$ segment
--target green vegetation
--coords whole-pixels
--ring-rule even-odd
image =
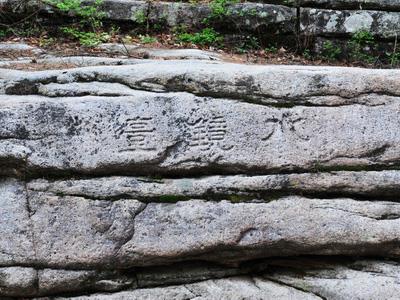
[[[81,45],[91,47],[110,40],[125,43],[139,42],[145,44],[160,42],[170,46],[177,43],[198,45],[199,48],[208,47],[222,48],[232,53],[246,54],[248,60],[258,61],[258,57],[269,59],[274,58],[271,54],[279,53],[278,61],[284,62],[291,59],[299,61],[320,59],[331,62],[351,63],[356,65],[395,66],[400,66],[400,50],[397,46],[397,38],[395,38],[393,47],[389,48],[389,40],[394,34],[383,37],[382,44],[377,41],[372,33],[367,30],[360,30],[354,33],[347,42],[325,41],[318,53],[314,52],[314,37],[297,35],[289,36],[271,35],[272,30],[261,28],[252,32],[236,29],[233,36],[224,37],[218,28],[229,29],[231,18],[249,16],[249,20],[258,14],[257,9],[252,8],[232,11],[231,6],[240,0],[210,0],[209,5],[209,14],[197,30],[193,32],[190,24],[186,25],[184,21],[168,31],[166,26],[168,20],[166,15],[159,15],[157,20],[149,19],[149,12],[146,7],[135,10],[131,16],[132,23],[129,27],[124,21],[120,23],[122,31],[119,35],[119,28],[112,28],[110,22],[102,22],[107,14],[102,10],[103,0],[38,0],[51,6],[61,15],[67,17],[62,19],[63,26],[55,26],[50,22],[40,22],[47,16],[37,13],[18,21],[12,20],[0,25],[0,39],[6,39],[10,37],[29,38],[41,47],[51,47],[59,42],[64,43],[69,43],[71,39],[78,41]],[[201,0],[188,0],[194,5]],[[294,0],[281,0],[283,4]],[[166,34],[156,35],[161,32]]]
[[[158,42],[158,40],[154,37],[152,37],[148,35],[139,35],[140,41],[141,43],[145,44],[149,44]]]
[[[331,41],[327,41],[323,43],[322,50],[322,57],[327,60],[332,61],[339,59],[339,58],[342,53],[342,51],[340,47],[339,46],[335,46]]]
[[[212,12],[210,17],[213,19],[221,19],[226,16],[231,14],[231,13],[228,7],[229,5],[234,4],[239,2],[239,0],[213,0],[209,5],[211,9]]]
[[[348,49],[350,57],[353,61],[359,61],[363,62],[372,63],[377,59],[371,54],[376,46],[375,40],[372,34],[368,31],[364,30],[359,30],[353,35],[348,43]]]
[[[139,10],[133,13],[131,19],[138,24],[142,25],[147,23],[148,19],[144,10],[142,9]]]
[[[189,43],[201,45],[219,45],[222,41],[223,40],[222,36],[218,33],[212,28],[206,28],[201,31],[202,32],[194,33],[184,33],[178,34],[177,39],[180,42],[185,43]]]
[[[45,0],[45,3],[53,6],[63,13],[71,14],[79,18],[79,22],[69,26],[60,27],[62,32],[78,40],[83,46],[94,46],[102,42],[107,41],[109,35],[102,31],[102,20],[105,16],[105,13],[101,11],[100,7],[104,0],[96,0],[91,4],[83,4],[83,0]]]

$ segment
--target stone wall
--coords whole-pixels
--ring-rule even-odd
[[[400,32],[400,5],[398,1],[386,0],[302,0],[246,2],[226,5],[224,14],[212,17],[213,11],[209,4],[200,2],[195,4],[186,2],[173,2],[130,0],[105,0],[103,6],[107,18],[116,22],[126,22],[134,24],[145,18],[148,23],[170,30],[183,25],[186,29],[195,31],[207,26],[211,26],[228,34],[255,34],[266,41],[277,41],[288,47],[307,48],[319,53],[323,52],[326,43],[342,49],[342,55],[350,52],[348,43],[352,36],[361,31],[370,33],[375,40],[373,46],[367,43],[358,45],[365,51],[380,55],[397,51],[397,37]],[[1,0],[0,5],[0,17],[9,21],[13,19],[9,14],[18,14],[39,11],[52,15],[56,12],[53,7],[43,4],[39,1]],[[204,19],[208,19],[206,25]]]
[[[250,66],[211,61],[136,61],[133,65],[85,67],[75,69],[31,72],[0,69],[0,262],[0,297],[55,299],[394,299],[399,295],[400,255],[400,166],[400,71],[329,67],[276,66]]]
[[[168,29],[174,29],[183,25],[190,30],[198,30],[207,26],[212,26],[227,33],[236,34],[254,33],[266,40],[281,41],[293,48],[293,41],[297,41],[297,47],[304,47],[319,52],[323,52],[324,44],[328,42],[343,49],[343,53],[348,52],[348,42],[354,34],[361,31],[368,32],[375,39],[373,45],[367,43],[359,45],[366,51],[375,52],[376,55],[397,50],[397,37],[400,32],[400,5],[398,1],[388,0],[300,0],[249,2],[233,4],[227,4],[223,15],[213,16],[213,11],[209,4],[200,2],[195,4],[186,2],[143,1],[139,0],[128,1],[124,0],[105,0],[102,7],[108,19],[119,22],[137,22],[144,18],[149,23]],[[0,17],[10,13],[25,13],[36,10],[51,14],[55,13],[54,7],[44,5],[39,1],[1,0],[0,5]],[[297,38],[286,38],[293,35]]]

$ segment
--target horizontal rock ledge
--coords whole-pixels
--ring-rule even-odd
[[[399,245],[400,203],[376,201],[356,201],[348,198],[328,199],[312,199],[292,196],[265,203],[232,203],[227,201],[211,202],[200,200],[190,200],[174,203],[153,203],[145,204],[130,198],[115,201],[97,200],[26,190],[24,184],[15,180],[1,181],[0,192],[0,216],[4,223],[0,228],[0,266],[39,266],[43,268],[72,268],[77,269],[106,268],[110,269],[167,264],[181,261],[202,260],[230,264],[257,258],[299,255],[345,255],[395,257],[400,257]]]
[[[292,296],[307,296],[318,295],[316,299],[345,299],[354,296],[368,300],[368,296],[379,298],[382,294],[384,289],[387,299],[399,292],[399,284],[396,279],[400,271],[398,262],[386,260],[375,260],[369,259],[361,260],[347,259],[341,258],[301,257],[297,258],[262,260],[255,261],[236,268],[196,262],[159,267],[132,270],[124,275],[117,271],[85,270],[62,270],[46,269],[38,270],[20,267],[0,268],[0,274],[8,279],[3,280],[0,296],[27,297],[50,295],[55,296],[70,293],[74,295],[93,294],[92,296],[83,296],[83,299],[93,299],[93,297],[120,297],[128,294],[132,298],[147,295],[153,299],[161,291],[167,294],[185,287],[192,291],[200,286],[207,288],[219,287],[226,294],[223,283],[241,288],[245,287],[245,294],[234,288],[235,296],[260,296],[265,294],[266,297],[278,296],[282,299],[287,299],[285,292]],[[254,283],[254,293],[257,287],[260,294],[249,294]],[[209,293],[200,295],[209,299]]]
[[[101,90],[88,90],[85,84],[100,82],[105,83],[119,83],[114,90],[114,95],[129,95],[129,89],[143,90],[157,92],[187,92],[202,96],[209,96],[219,98],[228,98],[265,104],[289,106],[296,105],[334,106],[356,104],[376,105],[398,100],[400,93],[400,70],[363,69],[359,68],[303,66],[262,66],[200,61],[181,61],[177,60],[163,61],[144,60],[143,63],[126,66],[105,66],[78,68],[70,70],[58,70],[31,72],[4,70],[0,73],[0,94],[30,95],[37,94],[52,97],[62,96],[95,95],[101,94]]]
[[[5,125],[0,128],[0,175],[11,175],[16,167],[29,176],[42,175],[88,174],[161,175],[258,173],[302,171],[385,168],[396,167],[400,157],[399,102],[378,106],[353,105],[336,107],[308,107],[276,108],[229,100],[197,97],[186,93],[155,93],[132,91],[132,95],[124,97],[96,97],[50,98],[32,95],[28,96],[0,95],[0,123]]]
[[[222,279],[208,280],[195,283],[126,291],[112,294],[97,294],[75,297],[59,297],[55,299],[93,300],[120,299],[189,299],[193,298],[204,299],[298,299],[326,299],[330,300],[355,298],[360,299],[395,299],[400,291],[400,286],[397,279],[399,275],[399,263],[390,261],[362,260],[349,263],[334,263],[318,260],[305,263],[300,259],[292,261],[277,263],[275,272],[266,272],[255,275],[230,277]],[[296,263],[300,265],[306,269],[299,269]]]
[[[162,266],[158,266],[142,268],[134,268],[126,270],[103,270],[99,269],[83,270],[51,269],[37,269],[30,267],[6,267],[0,268],[1,283],[0,294],[1,299],[7,296],[12,297],[25,297],[67,295],[65,294],[75,295],[86,294],[98,292],[105,292],[109,293],[118,291],[169,285],[176,284],[184,284],[191,283],[208,279],[212,279],[251,273],[265,270],[270,262],[266,261],[253,261],[244,263],[234,267],[225,266],[197,261],[188,262]]]
[[[116,200],[126,198],[138,199],[144,202],[158,201],[163,202],[175,202],[192,198],[198,198],[210,200],[224,199],[234,201],[268,200],[280,196],[293,194],[315,196],[330,196],[345,195],[351,197],[363,197],[372,199],[385,197],[396,199],[400,192],[400,171],[394,170],[390,171],[349,172],[345,171],[339,172],[249,176],[245,175],[229,176],[209,176],[198,178],[171,179],[136,177],[108,177],[91,179],[51,181],[39,179],[27,183],[28,190],[35,192],[44,192],[56,195],[84,197],[95,200]]]

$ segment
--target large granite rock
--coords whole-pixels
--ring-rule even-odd
[[[64,96],[63,92],[58,89],[69,90],[70,95],[79,96],[85,84],[98,82],[119,83],[135,90],[142,90],[156,92],[188,92],[200,96],[219,98],[225,98],[281,106],[307,105],[312,106],[335,106],[353,104],[377,105],[397,101],[397,96],[400,96],[400,70],[388,70],[330,67],[294,66],[260,66],[213,62],[185,61],[158,61],[146,60],[131,66],[84,68],[60,71],[28,72],[6,70],[0,73],[0,93],[19,95],[28,95],[37,94],[45,96]],[[70,83],[80,83],[81,89],[69,86]],[[94,92],[86,92],[82,95],[99,95]],[[118,94],[119,86],[115,92],[115,97],[124,93]]]
[[[400,289],[398,284],[400,248],[400,172],[398,168],[400,146],[400,72],[396,70],[373,70],[321,67],[250,66],[202,61],[132,61],[133,65],[92,67],[40,72],[27,72],[3,69],[0,73],[0,271],[0,298],[51,297],[58,299],[327,299],[395,299]]]
[[[400,11],[400,3],[396,0],[295,0],[299,6],[310,7],[319,7],[335,9],[356,9],[361,10],[370,9],[377,10],[396,11]]]
[[[398,279],[399,273],[399,267],[398,262],[369,260],[349,262],[333,261],[326,261],[319,259],[305,260],[299,259],[297,260],[275,261],[271,262],[272,271],[252,276],[229,277],[225,279],[211,280],[196,283],[163,287],[127,291],[111,295],[105,294],[97,294],[86,296],[56,299],[92,300],[115,299],[192,299],[275,299],[326,299],[330,300],[347,299],[396,299],[400,290]]]
[[[316,300],[321,298],[311,293],[304,292],[293,287],[278,284],[256,276],[254,277],[237,277],[215,280],[210,280],[192,284],[163,287],[120,292],[111,295],[107,294],[97,294],[86,296],[64,298],[58,297],[54,299],[97,300],[109,300],[152,299],[166,300],[171,299],[181,300],[190,299],[233,300],[250,299],[264,299],[268,300],[279,299],[293,299]]]
[[[250,3],[226,4],[224,8],[225,13],[221,15],[215,15],[211,6],[207,3],[197,3],[150,1],[104,0],[100,9],[106,14],[105,18],[114,21],[132,21],[142,25],[147,24],[170,28],[175,28],[179,26],[183,26],[187,29],[198,29],[206,27],[211,23],[218,27],[222,27],[229,30],[237,29],[255,31],[260,29],[267,30],[272,34],[277,33],[294,33],[295,28],[296,10],[292,8],[281,5],[258,3]],[[43,10],[52,13],[57,12],[56,8],[44,5]],[[84,1],[85,4],[89,4],[94,1]]]
[[[389,261],[369,260],[345,262],[332,261],[326,261],[318,259],[308,259],[301,261],[292,260],[271,262],[271,266],[274,265],[275,269],[272,273],[266,274],[265,278],[271,279],[274,282],[312,293],[324,299],[333,299],[337,300],[354,299],[396,299],[400,291],[400,287],[398,279],[400,274],[399,263],[396,261]]]
[[[71,172],[82,174],[164,174],[255,173],[356,168],[383,168],[395,166],[399,156],[398,112],[399,72],[394,70],[369,70],[355,69],[349,72],[346,68],[252,67],[229,64],[172,61],[158,64],[147,63],[129,66],[84,68],[65,71],[53,71],[30,73],[11,71],[3,73],[0,88],[6,94],[0,97],[0,120],[5,125],[0,130],[0,173],[6,175],[22,169],[35,173],[65,174]],[[277,107],[258,104],[269,104],[284,106],[289,103],[294,107]],[[190,92],[204,97],[200,97],[179,91]],[[84,95],[100,95],[109,97],[93,97]],[[56,96],[76,96],[69,98]]]
[[[336,36],[349,36],[359,31],[366,31],[379,38],[388,39],[394,39],[400,34],[400,12],[371,11],[367,10],[329,10],[309,8],[300,8],[300,29],[302,34],[311,35]]]
[[[1,215],[7,216],[0,239],[1,251],[0,266],[39,266],[43,268],[55,268],[80,269],[97,268],[120,269],[193,260],[203,260],[230,263],[261,257],[282,256],[307,254],[328,255],[370,255],[399,257],[399,226],[400,204],[394,202],[374,201],[358,201],[344,198],[330,199],[313,199],[292,196],[280,198],[270,202],[262,201],[239,202],[195,200],[179,201],[175,203],[142,203],[125,195],[122,199],[98,200],[85,196],[70,196],[61,192],[35,191],[14,180],[3,181],[0,198],[6,203],[14,203],[15,211],[6,205],[1,205]]]
[[[131,96],[115,98],[87,97],[65,98],[48,98],[36,96],[0,96],[1,123],[7,124],[0,129],[0,158],[3,166],[0,173],[6,175],[13,168],[25,163],[26,170],[39,173],[48,172],[63,174],[67,172],[101,174],[162,174],[227,172],[231,173],[246,172],[255,173],[314,169],[312,170],[392,166],[399,158],[400,133],[396,131],[400,121],[397,112],[400,108],[399,103],[375,107],[354,105],[338,107],[298,107],[281,109],[221,99],[201,98],[186,94],[162,94],[134,91]]]

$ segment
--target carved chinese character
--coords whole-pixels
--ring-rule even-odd
[[[146,151],[151,150],[155,150],[154,143],[154,134],[155,128],[153,124],[153,117],[137,117],[132,119],[127,119],[122,130],[121,131],[121,135],[127,139],[129,147],[122,150],[123,151],[129,151],[142,150]]]
[[[189,126],[189,147],[198,147],[203,151],[210,150],[212,146],[216,146],[223,150],[227,150],[230,148],[223,144],[224,142],[227,131],[227,124],[225,120],[222,116],[213,116],[210,118],[200,118],[193,122],[187,122]]]

